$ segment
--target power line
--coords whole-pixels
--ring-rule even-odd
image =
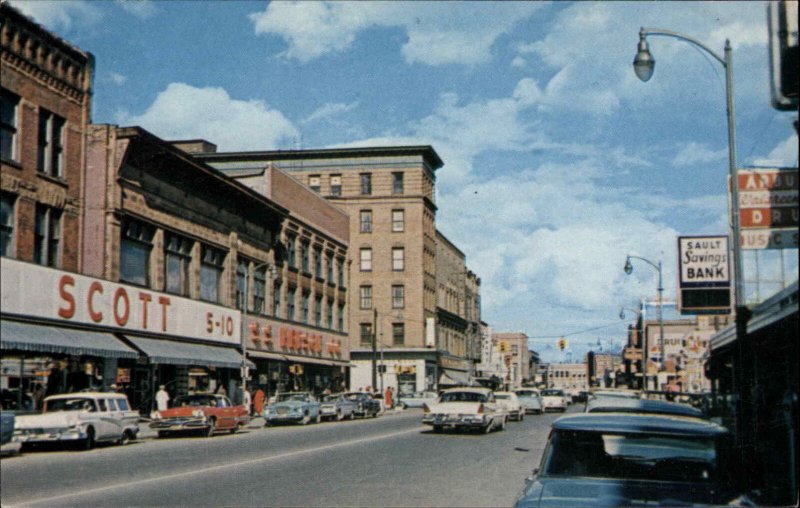
[[[629,322],[621,321],[616,321],[616,322],[577,331],[559,334],[542,336],[529,336],[527,340],[542,340],[546,339],[548,340],[556,338],[566,337],[585,333],[593,331],[612,327],[622,325],[627,325]]]

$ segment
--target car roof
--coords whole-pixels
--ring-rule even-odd
[[[466,392],[485,394],[491,393],[492,391],[491,389],[483,387],[460,387],[456,388],[444,389],[441,393]]]
[[[621,390],[599,390],[597,391],[590,392],[592,396],[599,397],[626,398],[639,398],[639,393],[635,391]]]
[[[586,408],[586,412],[602,412],[606,413],[611,412],[669,414],[689,416],[702,417],[702,411],[694,407],[683,404],[659,400],[634,399],[624,398],[601,398],[589,402]]]
[[[86,398],[100,398],[98,397],[107,398],[111,397],[114,398],[119,398],[126,397],[126,395],[121,393],[113,392],[73,392],[75,393],[51,395],[45,398],[45,400],[50,400],[85,397]]]
[[[584,413],[560,417],[552,424],[553,430],[576,431],[586,431],[627,434],[652,434],[671,435],[689,437],[713,437],[727,433],[727,429],[713,422],[699,418],[673,415],[618,413]]]

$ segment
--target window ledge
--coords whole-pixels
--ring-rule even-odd
[[[10,166],[16,169],[21,170],[23,169],[21,162],[11,159],[5,157],[1,157],[0,160],[3,164]]]
[[[66,179],[59,177],[52,176],[37,170],[36,174],[38,178],[40,178],[59,185],[64,187],[68,187],[68,183]]]

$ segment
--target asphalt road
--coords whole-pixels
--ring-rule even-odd
[[[435,434],[420,424],[421,411],[411,410],[374,419],[319,424],[300,427],[251,428],[234,435],[218,435],[211,438],[179,437],[164,439],[145,438],[126,446],[102,446],[89,452],[65,451],[30,452],[0,460],[0,500],[3,506],[370,506],[397,507],[438,506],[511,506],[532,468],[538,465],[552,421],[560,415],[528,415],[523,422],[510,422],[505,430],[488,434]]]

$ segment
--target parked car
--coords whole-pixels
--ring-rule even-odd
[[[381,411],[381,406],[380,402],[374,399],[372,395],[366,392],[348,392],[342,395],[346,398],[354,402],[357,404],[356,415],[366,418],[371,416],[376,418]]]
[[[686,404],[655,400],[627,398],[601,398],[590,401],[586,406],[585,412],[590,413],[607,413],[612,412],[621,413],[660,414],[686,416],[702,418],[703,414],[701,410]]]
[[[48,443],[65,443],[76,444],[85,449],[92,449],[97,442],[116,442],[120,444],[126,444],[137,437],[139,413],[131,410],[126,395],[117,393],[89,392],[74,393],[50,396],[44,399],[42,413],[31,415],[16,415],[14,439],[26,447],[32,445]]]
[[[563,390],[559,389],[546,389],[541,391],[541,395],[543,403],[543,411],[566,411],[568,405],[567,396]]]
[[[398,406],[405,409],[412,408],[422,408],[425,403],[434,403],[438,397],[438,393],[427,391],[422,392],[417,392],[409,394],[401,395],[398,400]]]
[[[737,496],[730,487],[731,479],[723,466],[728,463],[725,428],[704,419],[650,414],[584,413],[562,417],[554,422],[540,466],[529,479],[516,502],[515,508],[558,506],[676,506],[725,505]]]
[[[0,392],[0,409],[18,411],[32,411],[34,408],[34,404],[32,396],[28,393],[23,391],[20,399],[20,389],[2,389]]]
[[[488,433],[495,429],[504,430],[508,419],[508,414],[503,406],[497,403],[494,392],[487,388],[471,387],[464,387],[444,390],[436,403],[426,404],[423,408],[424,412],[422,423],[433,427],[434,433],[447,429],[479,430]]]
[[[347,398],[342,393],[323,396],[320,407],[320,415],[323,420],[327,419],[340,421],[346,418],[352,420],[355,416],[357,408],[357,403]]]
[[[639,391],[627,390],[595,390],[597,391],[590,392],[588,396],[587,402],[592,402],[590,401],[603,398],[622,399],[640,399],[641,397]]]
[[[0,446],[10,442],[12,439],[14,433],[15,415],[12,411],[0,411]]]
[[[517,396],[514,392],[494,392],[495,398],[498,404],[504,407],[510,418],[516,421],[522,421],[524,418],[525,410],[523,409]]]
[[[543,405],[541,395],[538,390],[530,389],[519,389],[515,391],[520,404],[528,414],[541,414],[543,411]]]
[[[215,394],[194,394],[176,397],[172,408],[152,413],[150,428],[156,430],[158,437],[164,437],[174,433],[196,432],[209,437],[219,431],[228,431],[232,434],[249,423],[249,411],[242,405],[234,405],[226,396]]]
[[[278,394],[274,403],[269,404],[263,411],[263,416],[265,419],[265,426],[281,423],[297,423],[305,425],[311,422],[319,423],[321,420],[320,403],[316,397],[310,392],[289,392]]]

